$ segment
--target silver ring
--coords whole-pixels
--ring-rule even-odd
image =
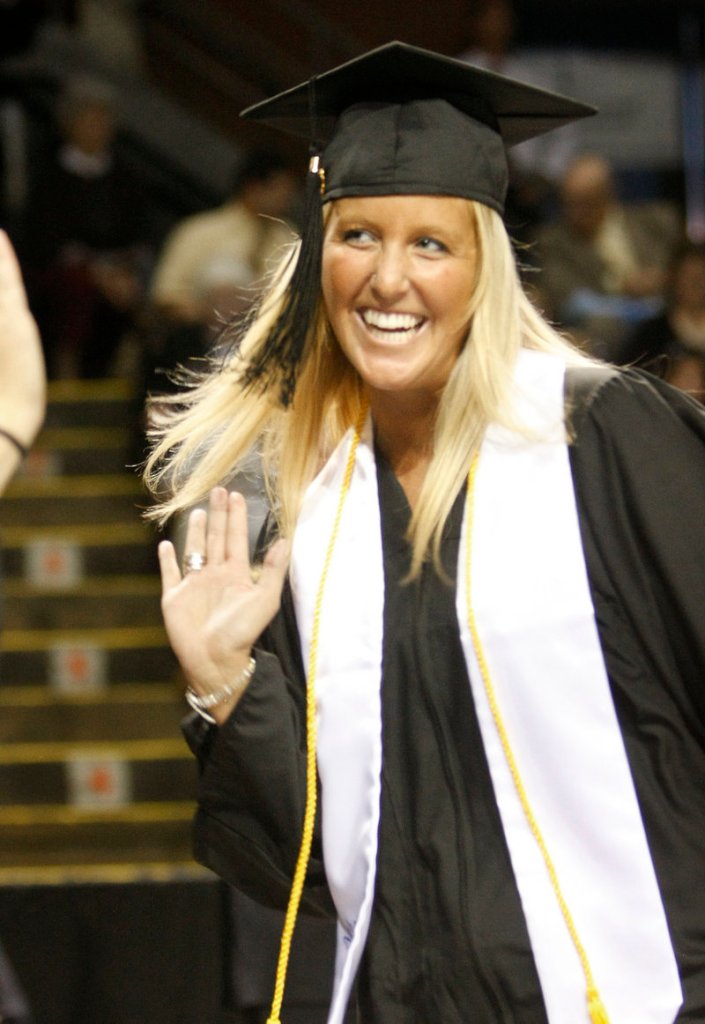
[[[199,552],[192,552],[185,555],[183,561],[183,571],[184,575],[193,572],[198,572],[206,565],[207,559],[205,555]]]

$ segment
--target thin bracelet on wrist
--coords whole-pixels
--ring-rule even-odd
[[[28,455],[28,448],[19,441],[14,434],[2,427],[0,427],[0,435],[10,442],[18,451],[22,460]]]
[[[208,713],[210,709],[224,703],[238,692],[250,679],[254,673],[256,665],[255,656],[250,656],[247,666],[239,676],[231,683],[218,690],[202,695],[189,686],[185,692],[185,697],[188,703],[194,711],[211,724],[217,724],[215,718]]]

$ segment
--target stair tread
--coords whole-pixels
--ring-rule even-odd
[[[85,863],[65,862],[60,856],[53,862],[47,862],[46,855],[39,857],[33,865],[27,866],[26,862],[16,867],[0,867],[0,886],[36,886],[102,884],[122,884],[150,882],[160,884],[176,881],[215,882],[216,878],[209,870],[186,858],[180,849],[175,852],[173,860],[140,860],[136,858],[119,863],[109,860],[104,863]]]
[[[168,640],[164,626],[159,625],[146,627],[134,626],[101,628],[97,627],[65,629],[14,629],[5,631],[0,640],[1,651],[16,653],[38,651],[54,648],[58,645],[96,646],[109,650],[129,648],[150,648],[168,646]]]
[[[190,822],[194,813],[194,802],[185,800],[153,801],[135,802],[120,806],[100,808],[83,808],[60,804],[29,804],[0,806],[0,824],[2,828],[24,827],[37,824],[42,825],[61,825],[67,827],[78,825],[121,823],[159,824],[167,822]]]
[[[160,579],[156,574],[151,576],[134,574],[130,575],[98,576],[85,577],[70,587],[57,587],[56,589],[40,588],[26,580],[20,579],[4,580],[2,587],[5,597],[16,599],[41,599],[56,601],[68,596],[93,598],[158,596],[161,591]]]
[[[103,545],[118,546],[125,544],[145,543],[156,543],[157,533],[154,527],[136,517],[134,522],[116,521],[117,522],[41,524],[36,526],[9,524],[0,526],[3,548],[22,547],[33,541],[73,542],[86,546],[99,546]]]
[[[61,763],[73,757],[89,756],[102,757],[112,756],[125,761],[175,761],[191,760],[192,756],[183,739],[179,737],[174,738],[109,740],[57,741],[6,743],[0,745],[0,766],[5,766],[22,764],[29,765]]]
[[[36,706],[54,706],[122,704],[139,704],[154,702],[172,703],[178,690],[173,685],[160,682],[132,682],[118,685],[100,692],[59,696],[47,686],[28,685],[24,686],[3,685],[0,689],[0,707],[6,708]]]
[[[124,473],[98,474],[85,474],[38,477],[16,477],[4,493],[3,501],[17,501],[37,498],[56,497],[87,498],[132,495],[146,497],[146,493],[139,479],[128,471]]]
[[[109,401],[116,401],[120,402],[133,399],[137,393],[135,387],[130,380],[122,378],[106,378],[104,379],[79,379],[53,380],[48,382],[47,393],[47,398],[49,405],[59,404],[67,402],[84,402],[91,403]]]
[[[42,450],[72,450],[90,448],[121,449],[126,447],[130,442],[131,434],[128,428],[117,426],[107,427],[51,426],[43,429],[37,438],[33,447]]]

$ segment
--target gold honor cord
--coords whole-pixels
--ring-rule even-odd
[[[473,458],[467,484],[467,502],[465,586],[468,624],[489,707],[518,798],[530,830],[540,850],[560,909],[580,962],[585,980],[588,1013],[592,1024],[610,1024],[607,1014],[595,984],[590,963],[561,889],[556,870],[528,799],[525,789],[500,711],[488,664],[481,642],[475,614],[472,604],[471,574],[472,564],[472,542],[475,487],[479,455]]]
[[[267,1024],[281,1024],[280,1018],[292,941],[309,861],[316,813],[317,797],[317,771],[316,752],[317,740],[315,684],[316,680],[321,613],[325,588],[345,502],[349,489],[355,464],[358,445],[367,413],[366,403],[361,409],[353,434],[347,459],[336,512],[317,592],[312,625],[311,643],[308,664],[306,695],[306,722],[307,738],[306,761],[306,800],[302,838],[281,936],[273,999]]]

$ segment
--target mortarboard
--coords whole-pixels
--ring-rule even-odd
[[[245,110],[241,117],[257,120],[282,131],[308,138],[313,145],[323,146],[322,164],[326,175],[325,199],[354,194],[410,194],[447,194],[487,200],[496,210],[502,207],[506,185],[506,148],[596,112],[595,108],[566,97],[473,66],[465,62],[399,42],[390,42]]]
[[[344,196],[447,195],[477,200],[502,214],[508,179],[506,148],[593,113],[596,109],[573,99],[402,42],[390,42],[249,108],[241,116],[308,139],[313,153],[301,247],[290,287],[290,299],[261,354],[246,372],[250,383],[263,377],[274,363],[283,371],[282,397],[286,404],[293,394],[295,372],[318,294],[322,235],[321,204]]]

